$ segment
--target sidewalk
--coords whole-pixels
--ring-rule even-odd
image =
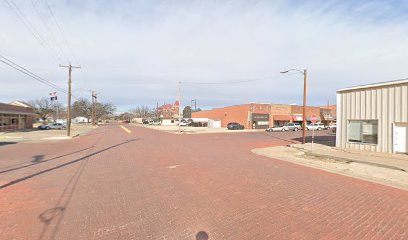
[[[28,130],[16,131],[4,132],[0,132],[0,143],[23,142],[34,142],[54,140],[59,140],[70,139],[77,136],[85,134],[95,128],[91,125],[75,125],[77,124],[71,126],[71,137],[66,136],[67,132],[66,130],[40,130],[36,129]]]
[[[320,144],[313,144],[313,151],[311,151],[311,143],[303,145],[298,144],[276,147],[252,149],[254,153],[272,158],[288,161],[299,164],[320,169],[331,172],[362,179],[402,189],[408,190],[408,155],[402,155],[378,153],[365,151],[360,151],[348,149],[339,149],[334,147],[330,147]]]
[[[170,126],[154,125],[140,124],[135,125],[137,126],[144,127],[157,130],[175,134],[192,134],[213,133],[232,133],[253,132],[263,132],[266,130],[262,129],[253,129],[233,130],[229,130],[226,128],[215,128],[201,127],[181,126],[180,129],[181,130],[179,133],[179,127],[176,125]]]

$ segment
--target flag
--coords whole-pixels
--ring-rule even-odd
[[[49,93],[50,97],[51,102],[52,101],[55,100],[57,100],[57,92],[51,92],[53,93]]]

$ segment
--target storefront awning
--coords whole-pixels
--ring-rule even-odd
[[[291,116],[289,115],[273,115],[273,120],[276,121],[289,121],[291,120]]]

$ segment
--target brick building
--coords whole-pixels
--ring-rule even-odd
[[[158,116],[163,119],[171,119],[178,118],[179,112],[179,102],[177,101],[173,104],[164,104],[158,107],[157,112],[158,110]]]
[[[210,110],[206,110],[198,112],[194,112],[192,115],[193,118],[207,118],[215,120],[221,120],[222,127],[226,127],[229,122],[236,122],[244,125],[246,129],[265,129],[269,127],[283,125],[290,122],[295,122],[302,123],[303,119],[303,107],[301,106],[281,104],[270,104],[251,103],[247,104],[218,108]],[[315,113],[318,117],[319,122],[321,119],[321,108],[317,107],[307,106],[306,109],[307,121],[310,121],[310,116]]]
[[[16,101],[10,104],[0,103],[0,131],[10,130],[25,129],[29,129],[33,128],[33,124],[35,119],[36,114],[34,113],[33,108],[28,105],[24,106],[23,102],[18,102],[18,105]]]
[[[321,122],[327,125],[328,124],[336,122],[336,105],[331,105],[327,106],[324,106],[320,107]]]

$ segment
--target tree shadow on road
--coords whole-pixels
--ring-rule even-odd
[[[31,158],[34,158],[30,161],[12,165],[6,167],[0,168],[1,169],[7,169],[5,170],[0,170],[0,174],[17,170],[35,165],[39,165],[37,164],[43,163],[61,158],[77,153],[93,148],[95,146],[92,146],[87,148],[81,149],[80,150],[65,154],[59,156],[44,160],[44,155],[36,155]]]
[[[130,140],[126,140],[126,141],[109,147],[98,151],[87,155],[83,157],[55,166],[38,172],[21,178],[16,179],[0,186],[0,190],[18,183],[32,178],[57,169],[76,163],[84,160],[89,158],[90,157],[101,153],[107,151],[111,149],[119,146],[125,144],[135,141],[136,141],[141,139],[134,139]]]
[[[0,146],[10,145],[13,144],[17,144],[17,142],[0,142]]]
[[[72,164],[81,161],[80,165],[71,178],[67,184],[60,197],[55,205],[55,207],[48,209],[41,213],[38,217],[44,225],[38,240],[47,239],[54,239],[58,231],[60,225],[64,217],[65,212],[70,202],[84,169],[88,162],[90,157],[112,149],[121,145],[140,140],[141,139],[132,139],[103,149],[80,158],[58,166],[53,168],[48,169],[39,173],[41,174],[45,172],[49,171]]]

